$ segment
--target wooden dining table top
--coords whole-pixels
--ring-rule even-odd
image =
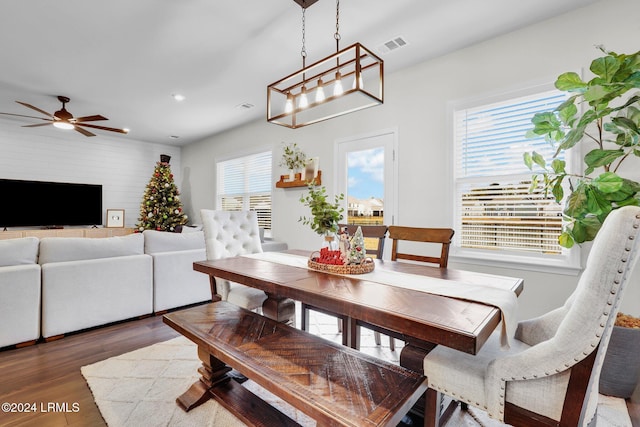
[[[295,300],[399,333],[408,340],[413,339],[446,346],[475,355],[501,321],[500,309],[489,305],[371,281],[355,276],[345,276],[248,257],[238,257],[193,262],[194,270],[210,275],[263,290],[268,294]],[[374,260],[376,269],[431,277],[453,282],[498,286],[511,290],[519,295],[523,289],[524,279],[475,272],[386,260]],[[290,254],[308,256],[310,251],[288,250]]]

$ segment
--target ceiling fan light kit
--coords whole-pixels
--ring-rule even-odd
[[[267,91],[267,121],[294,129],[381,104],[383,103],[384,83],[383,60],[359,43],[355,43],[344,49],[339,50],[339,0],[336,1],[336,32],[334,36],[336,43],[336,53],[306,67],[305,32],[305,9],[318,0],[293,0],[302,7],[302,48],[301,52],[303,67],[299,70],[268,86]]]
[[[47,118],[8,113],[0,113],[0,114],[37,119],[47,122],[28,125],[22,127],[35,127],[44,126],[52,124],[56,128],[67,130],[75,130],[88,137],[95,136],[95,134],[83,128],[85,127],[126,134],[129,129],[120,129],[90,124],[85,122],[94,121],[98,121],[109,120],[101,115],[96,115],[74,118],[72,114],[66,110],[65,106],[71,99],[64,96],[57,96],[58,100],[62,103],[62,108],[53,114],[51,114],[39,108],[25,102],[17,101],[16,102],[26,107],[36,111],[48,117]]]

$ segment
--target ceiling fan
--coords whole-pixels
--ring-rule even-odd
[[[62,108],[53,114],[51,114],[39,108],[25,102],[15,101],[24,106],[47,116],[46,118],[17,114],[7,113],[0,113],[4,115],[32,118],[46,121],[46,123],[40,123],[29,125],[25,125],[22,127],[33,127],[44,126],[52,124],[56,127],[63,129],[73,129],[88,137],[95,136],[95,134],[85,129],[85,127],[108,131],[116,132],[125,134],[128,133],[128,129],[120,129],[90,124],[85,122],[109,120],[101,115],[94,115],[75,118],[65,109],[65,104],[69,102],[70,98],[63,96],[57,96],[58,100],[62,103]]]

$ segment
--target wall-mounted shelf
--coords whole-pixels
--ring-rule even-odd
[[[294,181],[289,181],[289,175],[281,175],[279,180],[276,184],[276,188],[281,188],[306,187],[308,184],[308,180],[301,180],[301,173],[296,173]],[[318,171],[317,176],[313,179],[313,184],[317,186],[321,185],[321,171]]]

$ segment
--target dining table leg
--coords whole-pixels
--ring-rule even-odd
[[[295,322],[296,318],[295,311],[295,303],[292,299],[281,297],[268,293],[267,294],[267,299],[263,302],[262,309],[262,313],[264,316],[272,319],[295,327]]]

